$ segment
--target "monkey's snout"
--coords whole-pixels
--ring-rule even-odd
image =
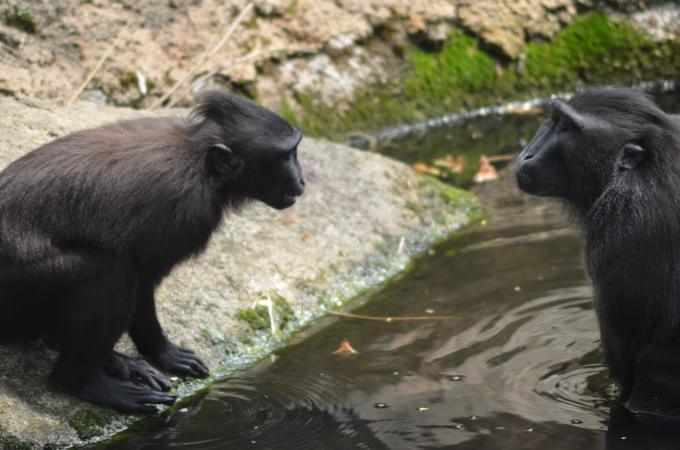
[[[533,189],[532,188],[534,184],[535,177],[531,173],[526,166],[524,166],[519,162],[513,171],[516,179],[517,184],[520,190],[531,194]]]

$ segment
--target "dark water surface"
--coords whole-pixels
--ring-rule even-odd
[[[558,203],[521,196],[507,176],[476,189],[489,214],[486,223],[473,226],[417,260],[411,272],[356,305],[351,313],[364,316],[425,317],[429,320],[384,321],[334,317],[323,321],[264,363],[221,384],[159,425],[135,436],[103,447],[109,449],[498,449],[556,450],[577,449],[680,449],[680,424],[640,423],[618,407],[602,361],[590,286],[582,271],[579,237],[566,221]],[[411,139],[406,147],[431,151],[433,159],[452,148],[488,148],[488,153],[516,152],[533,133],[540,117],[529,113],[482,118],[418,138]],[[348,339],[359,353],[351,355],[333,354],[343,339]],[[675,96],[665,96],[666,108],[680,106]],[[459,130],[476,130],[467,143]]]

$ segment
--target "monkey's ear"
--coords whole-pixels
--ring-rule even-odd
[[[551,103],[552,108],[555,115],[566,122],[570,127],[579,130],[585,129],[585,120],[577,111],[564,101],[559,99],[554,99]]]
[[[636,168],[646,157],[646,150],[642,147],[633,143],[629,143],[624,145],[621,158],[618,165],[621,170],[628,170]]]
[[[243,166],[243,162],[237,157],[229,147],[223,144],[214,144],[209,148],[207,158],[207,164],[210,171],[219,175],[224,178],[233,178],[238,175]]]

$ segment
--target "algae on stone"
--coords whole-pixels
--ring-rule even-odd
[[[412,46],[406,51],[406,59],[410,68],[402,80],[391,84],[380,84],[364,88],[356,95],[351,108],[344,112],[314,102],[312,98],[301,95],[298,100],[304,112],[296,114],[288,109],[288,117],[306,130],[308,134],[334,138],[341,138],[349,133],[378,129],[398,123],[411,122],[468,108],[492,105],[505,101],[546,95],[562,90],[572,90],[584,85],[601,83],[630,84],[641,81],[676,78],[680,70],[680,40],[655,41],[624,20],[617,21],[601,13],[591,13],[577,18],[550,41],[528,43],[516,62],[498,59],[484,49],[476,38],[454,29],[441,49],[425,49]]]

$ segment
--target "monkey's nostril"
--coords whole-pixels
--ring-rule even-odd
[[[303,186],[307,185],[306,184],[306,183],[304,178],[300,178],[299,183]]]

